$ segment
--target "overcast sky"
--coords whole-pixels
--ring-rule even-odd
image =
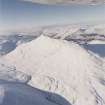
[[[40,26],[58,24],[81,23],[85,22],[89,23],[94,22],[105,22],[105,5],[96,5],[92,6],[86,5],[72,5],[74,4],[68,5],[63,5],[65,6],[57,5],[44,5],[28,2],[24,2],[17,0],[0,0],[0,28],[5,29],[7,29],[12,28],[10,29],[19,28],[29,27]]]

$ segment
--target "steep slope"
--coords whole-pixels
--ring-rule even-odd
[[[27,75],[27,74],[17,70],[16,69],[13,65],[9,65],[6,61],[0,59],[0,80],[11,82],[25,83],[29,82],[29,81],[31,78],[31,76]]]
[[[103,84],[102,85],[102,81],[105,81],[105,72],[103,68],[102,69],[102,64],[101,60],[100,60],[89,53],[78,45],[74,43],[61,40],[53,39],[46,37],[42,35],[43,36],[41,36],[35,40],[31,41],[30,43],[24,44],[20,46],[15,50],[9,54],[4,57],[10,63],[15,65],[17,70],[19,70],[23,72],[32,76],[32,80],[28,83],[34,87],[35,87],[46,90],[56,93],[58,93],[66,98],[71,104],[76,105],[105,105],[105,96],[104,91],[105,93],[105,88]]]

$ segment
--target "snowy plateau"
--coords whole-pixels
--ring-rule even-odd
[[[52,26],[44,27],[36,29],[32,32],[27,31],[27,32],[22,31],[18,32],[0,33],[0,105],[105,105],[105,24],[99,24],[95,25],[72,25]]]

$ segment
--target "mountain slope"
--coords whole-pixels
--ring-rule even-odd
[[[32,80],[28,83],[34,87],[35,87],[59,94],[65,97],[71,104],[76,105],[105,105],[105,93],[104,95],[105,88],[103,84],[102,85],[102,81],[105,81],[105,72],[103,68],[102,67],[102,61],[95,57],[91,54],[86,51],[85,49],[74,43],[61,40],[53,39],[46,37],[42,35],[38,38],[26,44],[21,45],[18,47],[12,52],[5,56],[4,58],[10,63],[15,65],[17,70],[19,70],[27,74],[32,76]]]

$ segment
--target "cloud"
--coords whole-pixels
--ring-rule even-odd
[[[48,4],[103,4],[104,3],[105,5],[105,0],[23,0],[21,1],[26,1],[35,3]]]

